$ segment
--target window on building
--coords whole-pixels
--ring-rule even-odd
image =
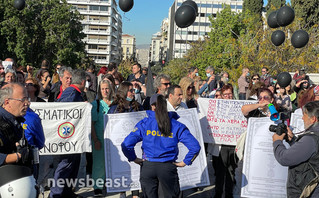
[[[200,13],[200,17],[205,17],[205,13]]]
[[[126,43],[129,44],[130,42],[129,38],[128,40],[127,38]]]
[[[97,6],[91,5],[90,8],[90,10],[95,11],[99,11],[99,6]]]
[[[242,9],[244,7],[241,5],[237,5],[237,9]]]
[[[100,11],[108,11],[108,7],[106,6],[100,6]]]
[[[85,5],[78,5],[77,8],[79,10],[87,10],[87,6]]]
[[[88,47],[90,49],[98,49],[97,45],[95,44],[89,44]]]

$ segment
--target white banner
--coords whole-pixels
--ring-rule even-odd
[[[297,133],[303,131],[304,129],[304,123],[302,119],[303,115],[302,114],[292,113],[291,116],[291,121],[290,125],[292,129],[293,134],[294,133]]]
[[[288,167],[284,167],[279,164],[276,160],[274,156],[273,149],[273,141],[272,139],[273,133],[269,131],[269,126],[274,123],[267,117],[263,118],[249,118],[245,146],[245,150],[243,164],[241,197],[262,198],[286,198],[286,184],[288,172]]]
[[[106,179],[113,181],[117,180],[122,185],[114,186],[107,186],[107,192],[121,192],[141,189],[139,181],[140,175],[140,166],[132,162],[130,163],[121,151],[121,144],[127,135],[133,130],[135,125],[146,116],[146,111],[138,112],[114,114],[110,114],[106,116],[107,122],[104,134],[105,140],[105,151],[106,155],[105,160],[106,166]],[[202,186],[210,185],[209,180],[206,157],[204,147],[202,134],[196,109],[188,109],[186,110],[177,111],[180,117],[179,121],[186,125],[195,138],[199,141],[201,147],[201,151],[199,155],[192,165],[178,169],[179,178],[181,190]],[[179,153],[177,161],[182,161],[189,150],[181,143],[179,143]],[[135,151],[138,157],[142,158],[141,142],[135,146]]]
[[[91,110],[92,106],[90,103],[82,102],[52,102],[48,103],[40,102],[32,102],[30,107],[34,112],[38,114],[41,119],[45,137],[45,144],[44,148],[40,150],[40,155],[52,155],[71,154],[76,153],[91,152]]]
[[[198,102],[200,123],[202,128],[204,141],[207,143],[211,143],[229,145],[236,145],[236,143],[241,134],[245,132],[247,127],[247,119],[243,115],[241,109],[243,105],[256,103],[258,101],[246,100],[224,100],[204,98],[200,98],[196,101]]]

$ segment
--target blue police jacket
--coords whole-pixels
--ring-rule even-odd
[[[181,142],[187,147],[189,151],[183,160],[186,165],[191,165],[194,160],[197,156],[200,150],[200,146],[198,142],[185,125],[177,121],[179,117],[176,112],[169,112],[169,116],[171,120],[171,128],[172,134],[168,137],[162,136],[159,130],[154,111],[147,110],[146,112],[148,116],[135,125],[134,129],[125,139],[122,144],[122,151],[129,161],[133,161],[137,158],[135,152],[134,147],[138,142],[142,141],[143,159],[154,162],[172,162],[176,161],[179,152],[178,147],[178,142]]]
[[[32,109],[28,108],[25,117],[24,115],[25,121],[23,124],[23,127],[26,139],[27,139],[28,143],[28,144],[36,146],[38,149],[42,149],[44,147],[45,139],[45,138],[42,125],[41,123],[41,119],[39,117]]]
[[[81,94],[81,91],[74,85],[70,85],[70,87],[66,88],[61,95],[61,97],[56,101],[59,102],[83,102],[84,100]]]

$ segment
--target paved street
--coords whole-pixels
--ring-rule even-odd
[[[197,189],[198,190],[192,189],[190,189],[183,192],[183,197],[186,198],[209,198],[213,197],[214,193],[214,182],[215,184],[214,177],[214,171],[212,167],[212,163],[211,158],[207,158],[209,175],[210,177],[210,181],[211,185],[206,187]],[[94,197],[93,188],[82,188],[75,193],[78,194],[79,194],[84,197],[88,197],[89,198]],[[112,198],[119,198],[119,193],[107,193],[105,197]],[[44,196],[42,195],[39,196],[39,198],[45,197],[46,198],[48,197],[49,191],[45,191]],[[128,194],[126,194],[128,198],[131,198],[131,192],[125,192]]]

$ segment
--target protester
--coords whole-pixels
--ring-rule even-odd
[[[242,110],[243,115],[248,118],[253,117],[270,117],[270,115],[271,115],[269,110],[268,105],[272,103],[275,107],[277,109],[279,108],[275,102],[275,99],[273,94],[270,90],[266,88],[263,88],[259,90],[257,94],[258,99],[258,103],[254,104],[249,104],[243,105],[241,110]]]
[[[275,86],[275,100],[277,104],[279,109],[281,109],[281,111],[290,112],[292,111],[292,104],[290,98],[285,89],[286,88],[279,87],[281,86],[277,83]]]
[[[11,83],[16,82],[16,72],[12,69],[7,69],[5,73],[5,77],[4,82],[7,83]]]
[[[246,100],[246,94],[249,84],[250,83],[248,83],[246,78],[250,76],[249,69],[247,68],[243,68],[242,73],[242,74],[238,80],[239,94],[239,100]]]
[[[53,73],[51,80],[52,78],[51,83],[52,84],[54,84],[58,82],[59,80],[59,71],[62,66],[61,64],[57,64],[55,68],[54,75]]]
[[[305,131],[304,131],[296,136],[294,136],[289,127],[287,127],[288,133],[283,133],[282,135],[274,134],[273,137],[273,149],[276,160],[283,166],[289,167],[288,171],[287,190],[287,197],[291,198],[308,197],[315,198],[319,197],[318,175],[319,169],[318,159],[319,159],[319,111],[319,101],[314,101],[306,104],[302,107],[303,115],[302,119],[303,119]],[[284,138],[289,140],[290,147],[288,149],[283,143]]]
[[[181,79],[179,84],[183,92],[183,101],[187,106],[189,108],[197,108],[197,103],[196,98],[197,100],[198,96],[195,89],[194,84],[194,80],[188,77],[185,77]]]
[[[196,67],[192,67],[188,70],[188,74],[187,77],[189,77],[193,79],[195,76],[199,76],[198,72],[198,68]]]
[[[258,74],[254,74],[250,79],[247,91],[246,92],[246,99],[248,99],[253,95],[255,94],[251,94],[252,89],[253,85],[257,83],[258,82],[260,82],[260,76]]]
[[[182,101],[183,97],[183,93],[181,87],[178,85],[173,85],[168,88],[167,109],[169,111],[176,111],[186,109],[188,109],[187,105],[183,102]]]
[[[99,85],[98,92],[98,99],[92,102],[92,112],[91,110],[92,118],[92,134],[91,132],[92,140],[92,152],[93,158],[92,177],[95,181],[94,190],[94,195],[99,196],[103,195],[102,192],[102,188],[96,185],[97,179],[101,178],[105,182],[105,164],[104,141],[104,115],[108,114],[109,109],[114,97],[114,90],[112,85],[109,80],[102,80]]]
[[[54,176],[55,184],[57,184],[59,179],[76,179],[78,172],[81,158],[81,154],[69,154],[67,155],[61,155],[60,157],[58,166],[55,171]],[[67,88],[63,92],[57,102],[83,102],[84,100],[82,96],[82,92],[84,91],[86,78],[86,73],[81,70],[73,70],[72,73],[72,84]],[[51,187],[50,198],[61,197],[82,197],[77,195],[72,191],[72,187],[64,183],[63,187],[59,185],[55,185],[56,186]]]
[[[53,102],[59,99],[61,96],[64,90],[70,86],[72,81],[72,69],[69,67],[62,66],[59,71],[59,75],[60,81],[53,85],[51,89],[48,101],[51,102]]]
[[[89,88],[95,92],[97,91],[97,78],[95,74],[95,65],[93,64],[89,64],[91,65],[87,66],[86,71],[86,75],[87,73],[90,77],[91,81],[90,87]]]
[[[263,67],[261,71],[262,74],[260,78],[260,81],[264,83],[266,87],[268,87],[272,85],[272,82],[273,80],[270,74],[269,73],[269,69],[267,67]]]
[[[22,84],[23,86],[25,79],[24,73],[20,71],[16,71],[17,78],[16,78],[18,83]]]
[[[246,92],[249,93],[249,98],[248,96],[247,100],[258,100],[257,94],[259,89],[266,88],[264,83],[259,81],[255,83],[254,83],[250,89],[250,90]]]
[[[28,94],[28,98],[29,96],[31,102],[46,102],[46,101],[39,97],[38,96],[38,95],[40,91],[40,87],[37,80],[33,77],[28,77],[25,81],[25,86]]]
[[[208,84],[208,92],[210,93],[216,89],[217,89],[218,80],[215,74],[214,73],[215,71],[213,67],[211,66],[209,66],[205,69],[207,78],[206,80],[207,82],[210,81],[210,83],[206,83]],[[212,76],[213,78],[211,81],[210,80],[210,79]]]
[[[198,141],[194,138],[185,125],[177,121],[179,117],[176,112],[168,112],[166,107],[167,105],[164,96],[156,94],[151,97],[150,103],[152,107],[152,111],[147,111],[148,117],[139,122],[134,129],[125,139],[122,144],[122,151],[129,160],[141,165],[141,169],[140,180],[144,197],[158,197],[158,187],[160,181],[164,193],[164,197],[172,197],[177,198],[180,192],[179,181],[177,170],[177,167],[183,167],[187,165],[191,165],[199,153],[200,149]],[[182,142],[189,150],[183,161],[176,163],[178,151],[178,142]],[[142,159],[137,157],[134,150],[135,145],[142,140],[143,157]],[[159,136],[155,135],[152,135],[151,131],[156,131]]]
[[[39,83],[40,87],[40,91],[38,96],[43,99],[47,99],[50,93],[51,87],[51,78],[48,70],[42,69],[40,72],[38,77],[36,78],[40,79]]]
[[[235,146],[225,145],[221,144],[220,151],[218,156],[213,156],[213,165],[215,172],[216,179],[215,182],[215,194],[214,198],[221,198],[223,194],[224,190],[223,190],[225,187],[225,197],[233,197],[233,192],[234,184],[236,183],[235,178],[235,170],[237,166],[237,162],[235,152]],[[228,100],[233,99],[233,87],[229,84],[222,86],[221,93],[222,99]]]
[[[133,84],[129,82],[125,81],[123,81],[118,88],[113,102],[112,103],[108,112],[108,114],[131,112],[142,111],[143,107],[134,99],[134,93]],[[139,191],[132,191],[132,194],[133,198],[137,198],[139,195]],[[125,192],[122,192],[120,196],[125,198]]]
[[[142,73],[141,69],[141,65],[138,63],[133,63],[132,70],[132,74],[129,75],[127,79],[127,81],[131,82],[131,81],[135,79],[139,80],[142,84],[145,84],[145,80],[146,76]]]

